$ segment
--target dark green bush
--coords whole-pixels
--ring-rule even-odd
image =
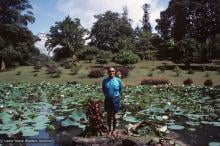
[[[99,52],[96,58],[96,62],[100,64],[106,64],[111,60],[113,55],[112,54],[112,53],[108,51],[104,51],[103,50],[99,51]]]
[[[135,54],[130,50],[122,50],[114,57],[113,61],[120,64],[132,64],[136,63],[140,60],[139,56]]]
[[[70,70],[72,75],[74,75],[78,73],[80,69],[80,66],[77,65],[73,65]]]
[[[161,73],[164,73],[166,69],[166,67],[165,66],[161,66],[159,69],[160,69]]]
[[[188,74],[194,74],[194,71],[191,67],[188,71]]]
[[[38,72],[42,67],[42,63],[38,61],[39,62],[36,62],[33,68],[34,70]]]

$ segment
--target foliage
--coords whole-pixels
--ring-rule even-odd
[[[13,62],[17,62],[20,64],[24,64],[26,60],[27,60],[33,55],[38,55],[39,51],[34,47],[35,38],[31,31],[27,28],[28,23],[33,23],[34,21],[33,13],[31,11],[32,7],[29,2],[28,0],[15,0],[13,1],[1,0],[0,5],[0,58],[0,62],[3,60],[5,63],[6,67],[11,66]]]
[[[87,128],[87,134],[95,135],[99,136],[103,134],[103,132],[106,132],[107,130],[107,128],[104,123],[104,118],[102,114],[101,107],[102,100],[101,102],[101,100],[97,101],[96,101],[89,99],[86,104],[86,114],[88,121],[89,125],[85,128]]]
[[[57,22],[56,22],[54,27],[53,25],[50,29],[50,34],[47,35],[48,39],[46,43],[46,47],[47,47],[49,51],[53,51],[54,53],[54,57],[56,60],[69,57],[72,57],[73,54],[78,55],[80,51],[84,46],[85,41],[83,38],[87,31],[87,30],[82,27],[79,19],[77,18],[76,17],[73,21],[68,15],[63,21]]]
[[[193,84],[193,80],[189,78],[188,78],[182,82],[184,83],[182,84],[187,85],[192,85]]]
[[[147,79],[143,79],[141,82],[141,85],[159,85],[166,84],[170,84],[169,80],[162,78],[145,78]]]
[[[35,71],[39,71],[42,67],[42,63],[38,61],[34,66],[33,68]]]
[[[74,64],[72,58],[68,58],[66,59],[59,64],[66,69],[71,69],[71,68]]]
[[[48,74],[52,74],[56,72],[57,69],[58,71],[58,65],[56,64],[48,64],[47,67]]]
[[[155,48],[150,41],[152,37],[152,36],[151,32],[143,31],[145,30],[140,30],[140,32],[136,35],[135,40],[135,52],[142,58],[140,59],[147,60],[154,60],[157,52],[155,49]]]
[[[215,0],[203,0],[199,1],[191,0],[182,0],[178,1],[174,0],[170,0],[168,8],[160,13],[160,19],[156,20],[157,24],[156,29],[164,41],[165,40],[170,41],[168,40],[172,39],[177,42],[181,40],[186,37],[192,39],[196,40],[202,44],[208,45],[208,48],[203,48],[204,55],[207,55],[208,59],[212,58],[214,59],[216,55],[215,55],[218,51],[214,48],[218,46],[213,46],[213,40],[219,31],[220,25],[220,16],[219,1]],[[207,63],[207,58],[204,57],[204,59]]]
[[[174,47],[173,49],[172,47],[172,60],[176,61],[177,62],[184,63],[188,68],[190,67],[190,63],[197,63],[202,61],[202,44],[201,44],[197,41],[193,39],[187,38],[183,38],[183,39],[176,43]],[[204,61],[208,59],[204,58]]]
[[[100,64],[106,64],[111,60],[113,56],[111,52],[110,51],[106,51],[102,50],[98,52],[98,54],[96,58],[96,62]]]
[[[164,66],[162,66],[159,68],[162,74],[163,73],[166,71],[166,67]]]
[[[179,77],[181,73],[181,68],[180,70],[179,66],[175,66],[175,68],[173,70],[176,74],[177,77]]]
[[[129,73],[129,69],[128,66],[124,66],[120,67],[117,67],[115,68],[116,72],[117,75],[117,72],[120,72],[121,76],[121,78],[126,78],[127,77]]]
[[[194,74],[194,71],[191,67],[188,71],[188,74]]]
[[[96,15],[94,16],[97,20],[94,24],[91,29],[91,35],[90,33],[91,42],[90,44],[95,46],[100,49],[106,50],[114,53],[119,51],[121,49],[131,49],[132,42],[132,35],[133,31],[131,25],[129,18],[128,20],[126,9],[124,9],[124,12],[121,16],[120,14],[116,12],[108,11],[103,14]]]
[[[0,98],[3,101],[0,106],[0,134],[4,134],[9,136],[13,136],[19,133],[26,137],[38,135],[40,130],[47,129],[47,130],[56,128],[58,125],[63,126],[76,126],[85,131],[85,124],[87,120],[89,121],[85,115],[87,109],[91,111],[92,115],[91,119],[96,119],[96,121],[92,120],[91,124],[99,123],[91,127],[102,131],[99,124],[103,125],[101,106],[100,101],[98,106],[92,105],[89,109],[85,104],[91,96],[95,101],[99,100],[103,100],[103,94],[99,85],[65,84],[54,84],[43,82],[38,84],[20,83],[16,83],[12,84],[8,83],[0,83]],[[121,112],[122,115],[119,119],[121,126],[131,127],[132,126],[137,126],[132,124],[131,123],[140,121],[139,126],[132,132],[137,133],[136,129],[147,133],[147,130],[154,130],[156,125],[164,126],[165,125],[171,129],[179,129],[183,128],[178,125],[179,121],[174,120],[177,115],[183,117],[187,121],[182,121],[184,125],[187,124],[206,125],[219,126],[219,121],[213,121],[213,112],[217,112],[219,106],[219,102],[213,102],[217,95],[209,96],[209,92],[217,93],[219,89],[214,87],[212,90],[206,87],[207,92],[205,96],[201,95],[204,88],[191,86],[173,86],[169,85],[157,86],[137,86],[125,87],[123,91],[125,96],[121,99],[120,103],[124,106],[126,112]],[[132,109],[137,105],[140,107],[138,111],[133,112],[128,109]],[[167,114],[166,119],[163,117]],[[192,123],[192,121],[196,121],[196,123]],[[55,127],[47,126],[51,125]]]
[[[92,60],[94,60],[96,58],[98,57],[96,57],[99,52],[98,48],[97,48],[94,46],[86,46],[82,52],[81,54],[80,52],[80,59],[84,59],[89,61],[91,64]],[[100,56],[99,57],[100,59]]]
[[[152,28],[150,24],[149,17],[149,15],[150,5],[146,3],[142,6],[143,12],[144,10],[144,16],[143,14],[142,22],[143,28],[142,29],[147,32],[151,32]]]
[[[114,62],[121,64],[134,64],[138,62],[140,60],[139,57],[130,50],[122,50],[114,57],[113,61],[114,59]]]
[[[213,83],[211,79],[206,80],[203,84],[205,85],[203,86],[212,86],[213,84]]]
[[[207,72],[205,75],[205,77],[209,77],[211,75]]]
[[[88,77],[92,78],[96,78],[103,77],[105,72],[104,69],[100,68],[102,69],[93,69],[89,72]]]
[[[74,75],[78,73],[80,69],[80,66],[76,65],[73,65],[70,69],[71,74]]]
[[[47,65],[47,69],[48,75],[49,73],[51,77],[54,78],[60,77],[60,76],[62,73],[61,69],[59,68],[57,64],[49,64]]]

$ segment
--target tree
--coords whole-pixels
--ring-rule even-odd
[[[46,43],[46,47],[47,47],[49,51],[53,51],[55,55],[54,58],[57,60],[63,58],[71,57],[71,56],[75,55],[79,55],[80,51],[83,49],[85,42],[84,35],[86,35],[87,31],[87,30],[82,27],[80,23],[80,20],[77,18],[73,20],[68,16],[61,22],[56,22],[55,25],[50,28],[50,34],[47,35],[48,39]],[[59,46],[61,47],[56,47]]]
[[[142,31],[137,37],[136,45],[135,48],[136,48],[135,50],[137,54],[142,58],[140,59],[147,60],[154,58],[154,56],[151,56],[154,54],[155,55],[153,52],[155,51],[155,47],[151,44],[150,39],[152,38],[152,34],[150,32]]]
[[[108,11],[103,14],[96,15],[94,16],[97,20],[92,27],[90,37],[91,41],[90,45],[93,45],[100,49],[106,50],[115,53],[119,52],[120,49],[128,49],[133,48],[129,45],[131,44],[133,30],[131,26],[130,21],[127,17],[127,13],[125,8],[124,11],[123,15],[120,15],[120,14],[116,12]]]
[[[1,58],[0,63],[2,59],[6,63],[6,67],[12,65],[13,62],[16,62],[20,64],[24,64],[26,60],[30,58],[31,56],[39,54],[39,52],[34,46],[35,38],[32,33],[27,27],[28,23],[33,23],[35,19],[34,20],[33,13],[29,10],[33,7],[29,4],[29,0],[15,0],[11,1],[5,0],[1,0],[0,3],[0,54]]]
[[[141,28],[145,31],[150,32],[152,31],[152,28],[149,21],[149,13],[150,5],[149,4],[145,4],[142,6],[144,13],[142,21],[143,28]]]
[[[135,39],[135,52],[144,60],[148,59],[149,60],[154,59],[156,52],[155,48],[152,44],[150,40],[151,40],[152,36],[151,27],[149,20],[149,10],[150,6],[148,4],[144,4],[142,8],[143,8],[144,13],[142,23],[142,27],[140,28],[137,26],[134,31]]]
[[[161,18],[157,20],[157,24],[156,29],[160,35],[162,39],[168,41],[172,38],[177,43],[186,37],[193,39],[197,41],[202,44],[207,44],[208,48],[204,47],[200,53],[205,52],[208,54],[202,56],[206,56],[209,58],[204,58],[205,60],[209,59],[214,58],[215,50],[212,44],[213,40],[215,36],[220,30],[220,2],[217,0],[199,0],[201,1],[195,0],[171,0],[167,9],[160,14]]]

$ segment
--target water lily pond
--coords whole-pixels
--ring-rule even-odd
[[[195,145],[219,145],[220,139],[220,88],[215,88],[187,86],[170,86],[133,86],[124,88],[121,98],[121,108],[118,114],[119,122],[118,127],[128,129],[138,123],[143,123],[138,127],[132,130],[132,134],[139,136],[153,133],[160,136],[169,135],[168,131],[180,134],[187,144]],[[36,139],[49,140],[49,142],[43,144],[49,146],[53,146],[66,145],[61,142],[60,135],[67,131],[72,132],[71,136],[80,134],[87,127],[81,122],[81,118],[86,120],[85,109],[85,103],[88,99],[92,99],[96,100],[104,98],[99,85],[65,84],[55,85],[57,84],[43,83],[37,84],[21,83],[11,84],[1,83],[0,88],[0,145],[8,145],[7,140],[19,140]],[[29,145],[37,145],[33,143]]]

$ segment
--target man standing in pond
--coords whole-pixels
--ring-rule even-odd
[[[119,96],[121,92],[122,88],[122,86],[121,79],[115,77],[115,69],[112,67],[111,66],[108,70],[108,77],[103,80],[102,85],[102,90],[104,94],[105,98],[104,103],[104,109],[106,113],[107,111],[107,122],[108,126],[109,134],[114,135],[114,134],[116,127],[116,114],[119,110]],[[113,124],[113,127],[110,126]],[[112,128],[114,129],[111,129]]]

